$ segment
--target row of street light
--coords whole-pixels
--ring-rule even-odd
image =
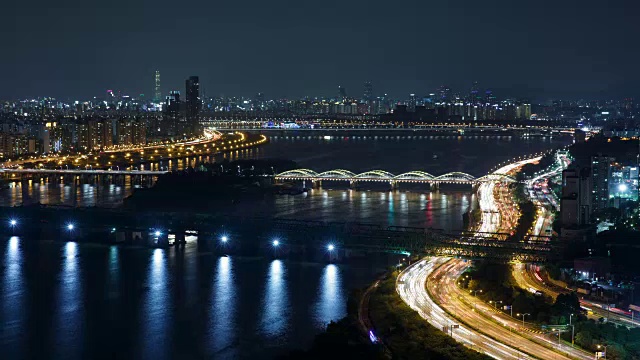
[[[276,239],[275,238],[272,242],[272,247],[274,248],[278,248],[281,244],[280,240]],[[224,244],[227,244],[229,241],[230,240],[228,236],[224,235],[220,237],[220,241]],[[335,245],[331,243],[329,243],[326,247],[329,252],[331,252],[335,250]]]
[[[9,222],[10,227],[13,229],[18,225],[17,219],[10,219]],[[67,223],[65,227],[68,231],[72,231],[75,229],[75,225],[72,223]],[[220,241],[225,244],[229,242],[229,236],[224,235],[220,237]],[[281,244],[277,238],[272,241],[272,246],[277,249]],[[335,251],[335,246],[333,243],[329,243],[326,247],[329,252]],[[153,233],[155,237],[160,237],[163,233],[159,230],[155,230]],[[111,232],[115,231],[114,227]]]

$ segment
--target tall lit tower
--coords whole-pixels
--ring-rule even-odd
[[[190,76],[186,81],[186,119],[188,131],[192,134],[196,134],[198,132],[199,124],[199,116],[202,104],[200,93],[199,76]]]
[[[160,73],[157,69],[155,72],[155,79],[154,98],[154,102],[159,103],[161,100],[162,95],[161,92]]]

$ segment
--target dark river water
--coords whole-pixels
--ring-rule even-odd
[[[255,359],[270,358],[291,348],[304,348],[331,321],[345,316],[348,291],[371,282],[377,272],[396,262],[396,258],[384,255],[339,264],[311,263],[260,258],[224,257],[198,251],[192,238],[184,249],[149,249],[53,242],[29,243],[16,237],[0,240],[0,359]],[[480,177],[498,163],[513,157],[568,144],[571,137],[523,139],[515,136],[457,137],[384,134],[372,136],[334,134],[325,139],[324,134],[276,136],[265,147],[235,152],[224,156],[230,159],[275,157],[295,160],[303,167],[319,171],[341,168],[357,172],[380,169],[395,173],[420,170],[436,175],[459,170]],[[230,211],[247,215],[272,214],[277,217],[331,221],[349,221],[406,226],[428,226],[453,230],[462,229],[462,215],[473,201],[470,189],[443,189],[434,192],[413,188],[409,191],[390,191],[335,189],[317,189],[307,195],[277,197]],[[76,187],[31,183],[23,187],[19,184],[0,192],[0,202],[7,207],[24,203],[73,204],[80,206],[118,206],[133,190],[129,187],[80,185]],[[155,166],[183,167],[199,159],[190,159]],[[220,161],[225,157],[217,156],[206,161]]]

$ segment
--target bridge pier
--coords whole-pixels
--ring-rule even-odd
[[[349,184],[349,188],[352,189],[357,189],[358,183],[357,181],[353,180],[351,180]]]
[[[440,184],[439,182],[434,182],[430,184],[430,189],[431,191],[435,191],[439,190]]]
[[[390,187],[391,191],[394,191],[398,189],[398,182],[396,181],[390,181],[389,184],[390,182]]]

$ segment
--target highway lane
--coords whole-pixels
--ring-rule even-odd
[[[425,289],[428,277],[436,267],[448,259],[439,257],[420,261],[414,264],[401,273],[397,279],[396,288],[402,299],[432,325],[439,329],[447,331],[454,339],[475,350],[484,353],[497,359],[533,359],[534,357],[528,355],[523,352],[513,348],[476,331],[467,326],[462,324],[444,311],[439,305],[434,302]],[[452,325],[459,325],[453,329]]]
[[[495,307],[489,305],[456,285],[457,278],[468,268],[468,264],[461,260],[451,260],[433,272],[428,279],[429,288],[435,299],[444,309],[462,319],[465,323],[478,329],[488,335],[503,342],[530,354],[546,359],[591,359],[593,355],[563,343],[559,345],[555,337],[539,333],[539,327],[527,322],[523,323],[517,316],[512,317],[508,314],[499,310],[501,304]]]

